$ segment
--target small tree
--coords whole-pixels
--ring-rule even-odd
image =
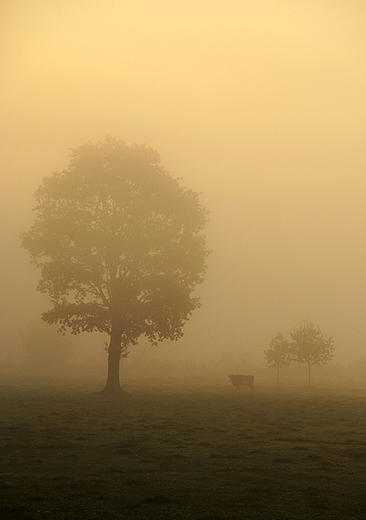
[[[315,327],[313,323],[306,322],[299,328],[294,328],[290,335],[292,340],[291,345],[291,351],[293,359],[300,363],[306,363],[308,366],[308,385],[311,386],[311,367],[316,366],[325,365],[329,363],[334,356],[334,350],[335,350],[333,338],[324,336],[321,332],[319,326]]]
[[[284,338],[283,334],[279,332],[272,340],[270,344],[269,349],[264,351],[265,357],[270,367],[276,368],[277,374],[277,386],[279,386],[280,376],[280,368],[284,367],[289,365],[292,359],[290,351],[290,346],[288,341]]]
[[[30,230],[22,235],[22,246],[30,252],[34,264],[41,268],[41,277],[37,289],[50,295],[53,307],[42,316],[47,323],[58,323],[61,331],[69,329],[74,333],[98,331],[108,333],[108,375],[105,391],[112,393],[121,393],[119,378],[120,357],[125,355],[129,346],[136,344],[139,337],[144,334],[154,345],[164,339],[176,340],[183,335],[182,328],[192,313],[200,304],[200,299],[194,293],[196,286],[203,281],[206,267],[206,243],[203,231],[206,221],[206,210],[200,205],[197,193],[183,187],[161,167],[159,154],[145,145],[128,146],[118,140],[108,137],[104,143],[86,144],[73,151],[68,169],[45,178],[36,192],[36,219]]]

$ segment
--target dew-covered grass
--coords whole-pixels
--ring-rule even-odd
[[[283,391],[259,388],[252,392],[231,387],[145,386],[130,385],[129,394],[118,397],[107,397],[93,392],[93,385],[9,385],[0,385],[0,518],[4,520],[67,519],[201,519],[205,520],[244,519],[292,520],[301,519],[360,519],[366,515],[366,393],[295,389]]]

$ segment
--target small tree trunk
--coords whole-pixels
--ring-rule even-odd
[[[109,347],[108,348],[108,375],[106,385],[103,391],[104,393],[113,394],[118,394],[123,393],[123,390],[121,389],[119,377],[120,364],[121,348],[121,332],[112,330]]]
[[[311,384],[311,366],[312,365],[308,364],[308,385],[310,388]]]
[[[277,386],[279,386],[280,378],[279,374],[280,372],[280,368],[277,364]]]

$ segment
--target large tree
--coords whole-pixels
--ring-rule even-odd
[[[319,326],[315,327],[313,323],[305,321],[303,325],[298,328],[294,328],[290,333],[291,339],[291,351],[293,359],[298,362],[307,364],[308,368],[308,385],[311,386],[311,367],[328,364],[334,356],[334,350],[335,350],[333,338],[324,336],[321,332]]]
[[[277,386],[279,386],[280,380],[280,370],[281,368],[289,365],[292,359],[289,342],[285,338],[283,334],[279,332],[271,341],[269,349],[264,351],[265,357],[270,367],[276,368],[277,374]]]
[[[164,339],[178,340],[183,334],[182,329],[191,314],[201,303],[194,290],[204,279],[207,252],[204,231],[207,211],[200,205],[198,193],[183,187],[167,173],[161,164],[159,154],[145,145],[127,146],[124,142],[109,137],[96,144],[88,143],[72,151],[68,168],[45,178],[35,193],[36,203],[36,218],[30,230],[22,235],[22,246],[31,253],[32,262],[42,270],[37,289],[51,297],[52,308],[42,315],[43,321],[59,324],[60,330],[71,329],[72,333],[99,331],[109,335],[108,349],[108,374],[105,392],[121,393],[119,378],[120,357],[126,354],[128,347],[137,343],[139,337],[145,335],[153,345]]]

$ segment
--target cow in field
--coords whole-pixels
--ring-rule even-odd
[[[234,387],[238,388],[241,386],[249,386],[250,390],[254,390],[254,377],[251,375],[237,375],[231,374],[228,376],[230,380]]]

